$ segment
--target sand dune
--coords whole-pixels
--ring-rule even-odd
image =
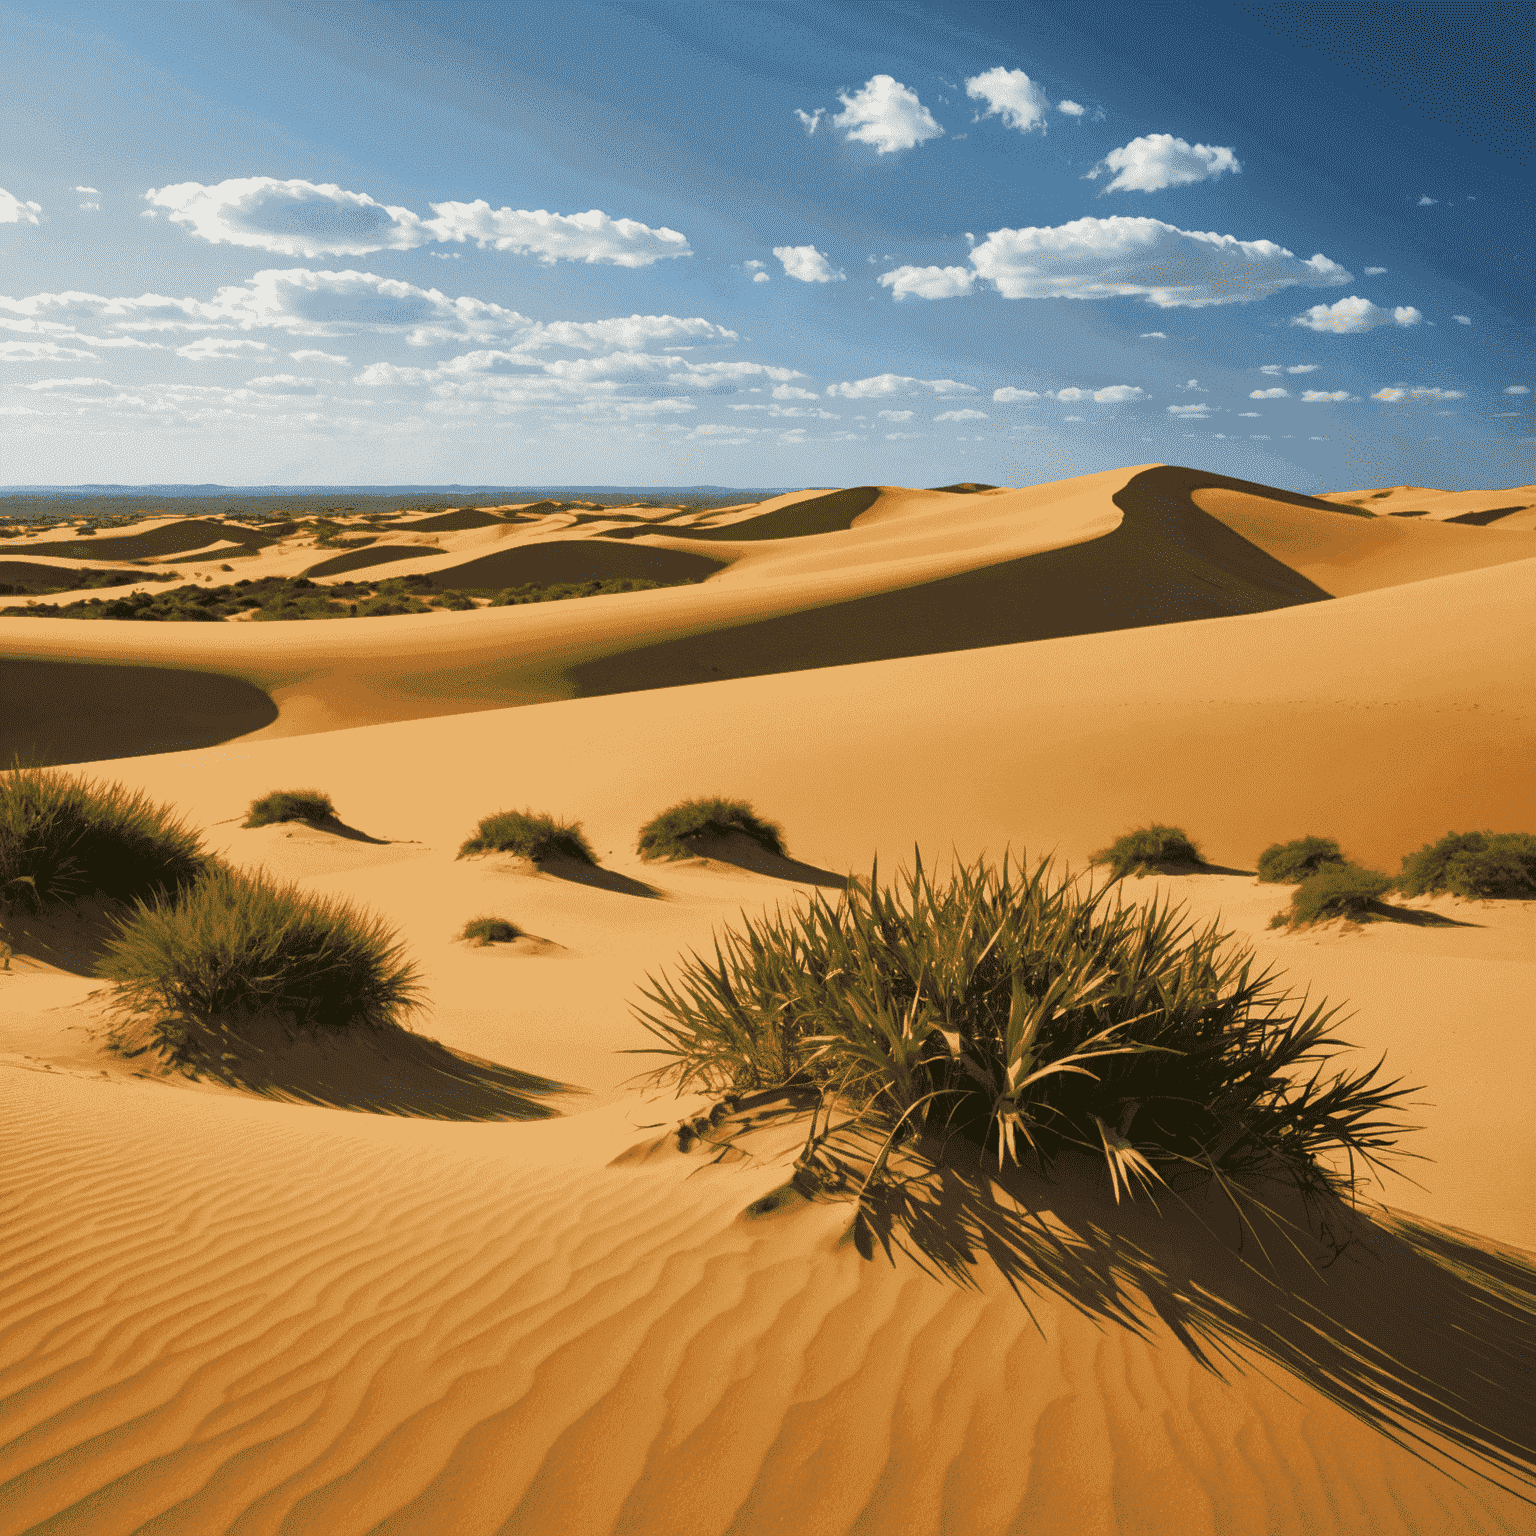
[[[1475,526],[1497,525],[1502,529],[1536,527],[1536,486],[1450,492],[1416,486],[1402,486],[1389,488],[1325,493],[1319,500],[1354,507],[1371,515],[1439,522],[1469,523]]]

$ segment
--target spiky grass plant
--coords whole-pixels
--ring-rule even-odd
[[[1460,834],[1452,833],[1404,857],[1398,885],[1409,896],[1445,891],[1469,899],[1507,898],[1536,899],[1536,834],[1473,832]]]
[[[514,853],[535,861],[557,855],[594,865],[597,859],[578,822],[559,822],[549,815],[527,811],[500,811],[483,818],[472,836],[461,845],[457,858],[500,851]]]
[[[0,907],[12,902],[34,909],[94,896],[106,901],[126,901],[178,890],[198,879],[211,864],[198,836],[171,808],[158,804],[141,791],[19,763],[0,773]]]
[[[655,1081],[718,1094],[804,1084],[836,1099],[893,1140],[942,1128],[961,1130],[1005,1162],[1031,1153],[1042,1165],[1075,1148],[1105,1157],[1116,1193],[1167,1179],[1178,1170],[1282,1173],[1310,1190],[1354,1182],[1325,1171],[1320,1157],[1337,1151],[1372,1164],[1387,1154],[1400,1130],[1390,1114],[1407,1091],[1379,1081],[1380,1066],[1352,1075],[1329,1068],[1329,1055],[1345,1046],[1333,1032],[1336,1010],[1295,1001],[1213,926],[1198,930],[1169,904],[1124,905],[1112,886],[1092,893],[1043,862],[1023,874],[1005,860],[1000,871],[979,861],[937,884],[921,868],[883,887],[877,873],[833,904],[822,894],[718,936],[712,959],[691,955],[675,980],[648,978],[638,1017],[657,1039]]]
[[[98,966],[98,973],[116,984],[116,1004],[121,1013],[145,1021],[167,1044],[180,1045],[188,1029],[221,1020],[276,1018],[308,1030],[339,1032],[395,1025],[421,1005],[423,992],[415,964],[406,958],[403,942],[386,921],[343,900],[316,896],[293,884],[277,884],[219,867],[171,901],[139,904],[118,923],[118,932]]]
[[[1380,899],[1393,885],[1390,877],[1351,863],[1327,864],[1300,883],[1293,894],[1290,906],[1271,919],[1270,927],[1296,928],[1339,917],[1365,922],[1376,914]]]
[[[335,807],[329,796],[318,790],[310,789],[273,791],[251,802],[244,827],[253,828],[271,824],[296,821],[309,822],[331,821],[336,819]]]
[[[1090,856],[1093,865],[1108,865],[1112,879],[1119,880],[1130,874],[1140,877],[1148,873],[1175,867],[1203,864],[1203,859],[1198,847],[1183,829],[1159,824],[1154,824],[1122,834],[1114,843]]]
[[[472,919],[465,924],[458,937],[463,940],[474,942],[477,947],[485,947],[494,943],[509,943],[521,936],[521,930],[514,924],[506,919],[491,915],[483,915]]]
[[[782,827],[757,816],[750,802],[713,797],[684,800],[659,814],[640,829],[636,851],[646,860],[688,858],[696,853],[698,839],[720,837],[735,833],[743,834],[769,853],[782,857],[787,854]]]
[[[1329,865],[1342,865],[1347,862],[1336,840],[1309,835],[1283,844],[1272,844],[1261,853],[1257,866],[1258,879],[1265,883],[1299,883]]]

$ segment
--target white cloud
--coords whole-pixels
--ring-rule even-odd
[[[1524,395],[1530,393],[1529,387],[1521,385],[1513,385],[1505,388],[1504,393],[1512,395]]]
[[[972,408],[964,408],[942,412],[933,419],[937,422],[959,422],[989,419],[987,413]]]
[[[32,201],[22,201],[4,189],[0,187],[0,224],[9,223],[23,223],[36,225],[41,223],[42,205]]]
[[[814,135],[817,127],[825,112],[826,108],[818,108],[810,114],[798,108],[793,111],[804,128],[807,136]]]
[[[893,297],[898,301],[911,294],[925,299],[936,299],[963,295],[969,293],[976,279],[974,270],[957,266],[942,267],[936,266],[920,267],[904,266],[880,275],[877,279],[879,285],[891,288]]]
[[[176,356],[195,361],[212,361],[231,360],[249,352],[259,353],[271,350],[266,344],[246,339],[240,339],[217,336],[204,336],[193,342],[176,349]]]
[[[290,374],[277,374],[253,378],[246,381],[247,386],[253,388],[279,387],[284,386],[314,388],[322,387],[326,382],[316,378],[297,376]]]
[[[1085,179],[1095,179],[1104,173],[1113,173],[1113,179],[1104,187],[1103,192],[1134,190],[1150,192],[1212,178],[1224,172],[1238,173],[1242,169],[1231,148],[1190,144],[1169,134],[1154,134],[1136,138],[1125,146],[1110,151]]]
[[[1439,200],[1431,198],[1426,195],[1422,195],[1418,202],[1418,206],[1431,206],[1436,204]]]
[[[341,365],[347,364],[349,360],[345,355],[336,354],[310,349],[302,349],[288,354],[296,362],[320,362]]]
[[[24,362],[37,361],[95,360],[95,354],[89,351],[64,345],[51,341],[0,341],[0,361]]]
[[[1471,326],[1472,322],[1470,317],[1458,314],[1451,317],[1458,323]]]
[[[815,392],[787,384],[779,384],[772,389],[772,398],[776,400],[802,400],[813,401],[819,398]]]
[[[1021,69],[1010,70],[1000,65],[965,81],[967,97],[988,103],[984,116],[999,115],[1007,127],[1026,133],[1037,129],[1044,133],[1050,104],[1044,93]]]
[[[1321,365],[1307,364],[1303,365],[1263,365],[1258,370],[1261,374],[1272,376],[1306,374],[1318,370]]]
[[[880,154],[897,152],[942,135],[944,131],[912,90],[886,74],[877,74],[852,96],[838,94],[844,110],[830,119],[832,126],[844,129],[847,140],[873,145]]]
[[[1197,378],[1191,378],[1184,385],[1175,386],[1182,391],[1189,391],[1207,393],[1210,391],[1199,385]]]
[[[772,252],[780,261],[787,276],[806,283],[822,283],[845,280],[846,274],[832,267],[827,257],[818,251],[814,245],[774,247]]]
[[[89,186],[82,185],[78,185],[73,188],[75,192],[86,196],[97,197],[101,195],[100,190]]]
[[[908,440],[921,439],[925,434],[921,433],[907,432],[890,432],[885,434],[885,440],[889,441]]]
[[[355,255],[386,249],[405,250],[431,242],[475,242],[481,247],[534,255],[548,264],[561,259],[641,268],[663,258],[692,254],[685,236],[664,227],[656,230],[630,219],[614,219],[599,210],[574,215],[491,207],[485,201],[433,203],[434,219],[424,220],[407,208],[380,204],[365,194],[297,179],[282,181],[269,177],[248,177],[207,185],[189,181],[145,193],[153,208],[169,210],[169,219],[209,242],[255,247],[288,256]]]
[[[1381,266],[1368,266],[1363,269],[1366,276],[1373,276],[1386,274],[1389,269]]]
[[[1166,408],[1168,413],[1175,418],[1192,419],[1206,419],[1210,412],[1210,406],[1205,402],[1198,402],[1185,405],[1171,405]]]
[[[1288,392],[1284,387],[1276,387],[1252,391],[1249,398],[1254,399],[1283,398],[1288,397]]]
[[[1031,401],[1041,398],[1040,394],[1034,391],[1011,387],[1004,387],[994,390],[992,398],[995,403],[1016,403],[1026,401]]]
[[[744,261],[743,266],[748,270],[754,270],[763,268],[767,265],[764,261],[753,259]]]
[[[765,283],[771,281],[769,274],[762,271],[758,271],[753,274],[752,281],[755,283]]]
[[[911,410],[892,410],[888,409],[876,412],[879,419],[894,423],[901,423],[911,420],[915,413]]]
[[[1357,295],[1339,300],[1331,306],[1320,304],[1312,307],[1303,315],[1294,317],[1292,324],[1301,325],[1313,331],[1340,334],[1358,333],[1391,323],[1406,327],[1419,324],[1423,317],[1418,310],[1410,306],[1400,306],[1392,310],[1381,308]]]
[[[1058,104],[1058,111],[1074,117],[1080,117],[1084,115],[1086,110],[1082,105],[1070,100],[1064,100]]]
[[[1063,422],[1074,423],[1081,423],[1086,419],[1082,417],[1074,415],[1069,415],[1063,418]]]
[[[1383,388],[1372,395],[1372,399],[1388,403],[1394,403],[1405,400],[1420,401],[1435,401],[1458,400],[1466,398],[1464,392],[1452,390],[1443,390],[1436,387],[1414,387],[1397,386]]]
[[[1332,392],[1317,390],[1306,390],[1301,397],[1302,401],[1308,403],[1335,403],[1359,398],[1351,396],[1347,390],[1343,390]]]
[[[888,373],[855,381],[837,383],[827,387],[825,393],[830,396],[852,399],[874,398],[930,392],[940,396],[971,394],[976,393],[975,387],[947,379],[925,380]]]
[[[1141,333],[1139,339],[1168,339],[1165,333],[1158,331],[1147,333]]]
[[[26,388],[33,391],[42,391],[62,388],[111,387],[111,381],[105,379],[90,377],[74,377],[72,378],[50,378],[29,383]]]
[[[1145,393],[1139,386],[1118,385],[1094,389],[1073,386],[1046,392],[1046,397],[1065,403],[1073,403],[1090,399],[1096,403],[1123,403],[1143,398]]]
[[[1262,413],[1254,411],[1239,413],[1242,418],[1260,418]]]
[[[99,201],[89,200],[80,202],[77,206],[82,211],[99,211],[100,207]]]

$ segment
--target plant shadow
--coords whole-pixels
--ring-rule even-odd
[[[792,883],[847,891],[850,878],[771,851],[741,832],[723,836],[704,836],[688,839],[687,843],[694,857],[731,866],[749,872]]]
[[[559,854],[554,854],[536,860],[519,862],[532,867],[539,874],[600,890],[649,899],[666,899],[666,893],[660,888],[618,872]]]

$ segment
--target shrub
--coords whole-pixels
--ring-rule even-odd
[[[490,915],[483,915],[468,921],[458,936],[462,939],[475,941],[480,948],[493,943],[508,943],[521,936],[521,930],[508,920]]]
[[[513,811],[503,811],[483,818],[478,825],[474,834],[461,845],[457,857],[496,852],[511,852],[535,861],[559,854],[589,864],[596,864],[597,860],[578,822],[558,822],[548,815]]]
[[[1390,877],[1351,863],[1327,864],[1300,883],[1293,894],[1289,909],[1278,914],[1271,920],[1271,927],[1285,926],[1293,928],[1337,917],[1367,920],[1373,915],[1381,897],[1393,884]]]
[[[1272,844],[1259,856],[1257,872],[1259,881],[1266,883],[1297,883],[1316,873],[1324,865],[1341,865],[1347,863],[1337,842],[1332,839],[1307,836],[1282,844]]]
[[[648,978],[639,1019],[658,1038],[656,1081],[712,1092],[737,1092],[801,1084],[834,1096],[895,1138],[947,1123],[995,1151],[1000,1163],[1030,1151],[1043,1163],[1078,1148],[1106,1158],[1116,1192],[1185,1168],[1237,1173],[1279,1168],[1314,1190],[1347,1182],[1324,1170],[1318,1155],[1343,1149],[1372,1163],[1392,1145],[1399,1128],[1383,1115],[1404,1095],[1369,1072],[1325,1077],[1324,1062],[1342,1043],[1330,1031],[1334,1010],[1297,1003],[1213,926],[1198,931],[1168,904],[1126,905],[1052,874],[1048,860],[1024,875],[1004,863],[1000,873],[980,861],[936,885],[921,869],[882,889],[876,873],[833,905],[823,894],[724,932],[711,958],[688,957],[676,982]]]
[[[117,984],[117,1005],[128,1014],[146,1019],[165,1044],[179,1044],[184,1026],[234,1017],[280,1017],[309,1030],[338,1031],[389,1027],[420,1005],[422,991],[415,965],[404,957],[404,946],[386,922],[345,901],[314,896],[293,884],[274,884],[219,867],[172,900],[153,905],[141,902],[122,920],[97,972]]]
[[[1474,832],[1459,834],[1452,833],[1404,858],[1398,886],[1409,896],[1445,890],[1465,898],[1536,898],[1536,834]]]
[[[691,858],[697,851],[696,840],[738,833],[746,836],[768,852],[783,857],[786,853],[782,827],[759,818],[750,803],[713,797],[686,800],[657,815],[639,831],[637,851],[646,860]]]
[[[337,819],[334,806],[329,796],[315,789],[271,792],[251,802],[247,818],[242,825],[248,828],[293,821],[314,822],[333,821]]]
[[[212,861],[202,850],[201,838],[168,808],[125,786],[19,765],[0,773],[0,904],[16,901],[37,907],[94,896],[110,901],[125,901],[177,890],[200,878]]]
[[[1108,847],[1093,854],[1090,861],[1096,865],[1109,864],[1112,879],[1118,880],[1133,872],[1138,876],[1169,867],[1204,863],[1198,847],[1182,829],[1154,824],[1124,834]]]

